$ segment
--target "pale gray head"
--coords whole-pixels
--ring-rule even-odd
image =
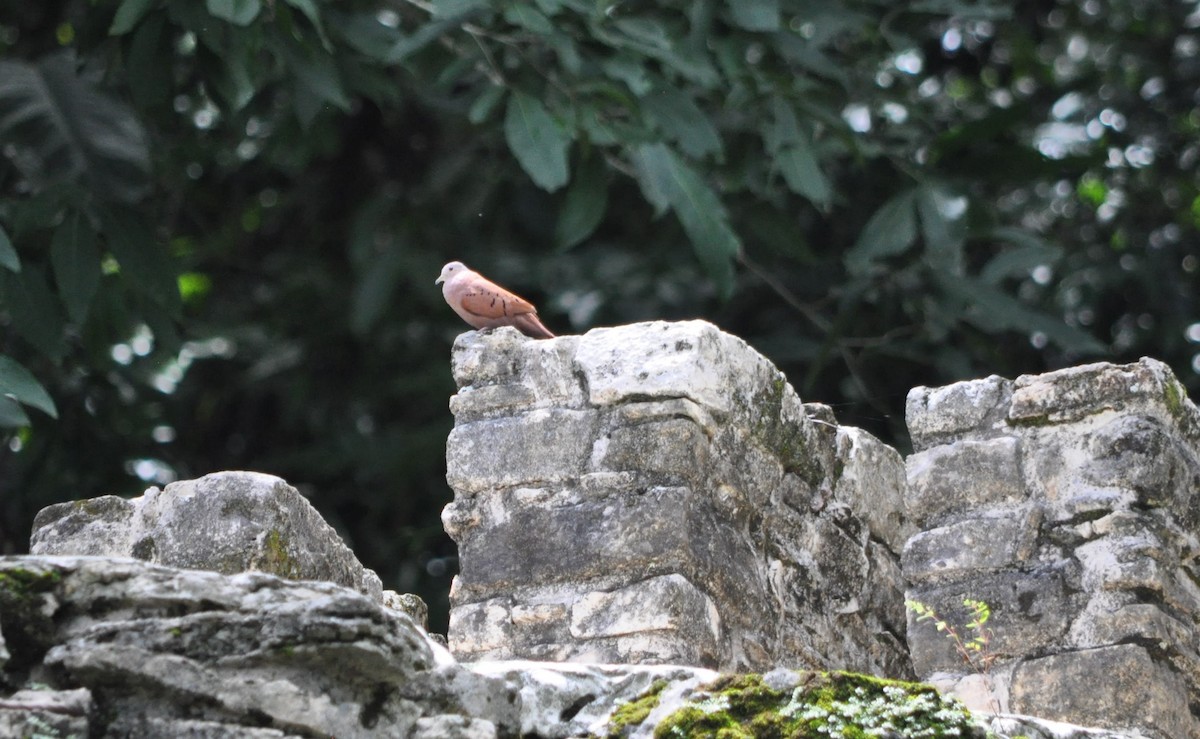
[[[435,285],[446,282],[457,274],[468,271],[466,265],[459,261],[452,261],[444,266],[441,271],[440,275],[435,281]]]

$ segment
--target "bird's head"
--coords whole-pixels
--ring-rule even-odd
[[[467,271],[468,268],[461,261],[454,261],[447,264],[443,267],[439,276],[435,281],[435,285],[446,282],[457,274]]]

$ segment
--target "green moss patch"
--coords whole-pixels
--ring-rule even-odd
[[[658,706],[662,692],[668,684],[665,680],[660,679],[653,682],[649,689],[643,693],[636,699],[617,708],[609,720],[609,739],[615,739],[626,736],[629,729],[641,724],[648,716],[652,710]]]
[[[0,571],[0,592],[7,598],[24,600],[35,594],[52,590],[62,579],[61,573],[55,570],[38,571],[19,568],[12,568]]]
[[[679,738],[742,739],[810,739],[836,737],[847,739],[890,736],[912,738],[983,737],[987,734],[975,724],[968,710],[956,701],[942,697],[932,686],[887,680],[852,673],[834,672],[826,673],[802,673],[800,683],[791,690],[775,690],[764,683],[759,675],[730,675],[699,689],[688,703],[664,719],[655,729],[655,739]]]
[[[264,543],[265,554],[263,563],[265,571],[286,578],[294,579],[300,577],[300,565],[291,554],[287,539],[278,529],[273,528],[268,531]]]

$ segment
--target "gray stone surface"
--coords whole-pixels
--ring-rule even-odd
[[[904,466],[898,454],[863,431],[838,427],[826,408],[806,408],[776,368],[742,341],[700,321],[636,324],[534,343],[514,331],[467,332],[455,344],[452,369],[460,389],[450,403],[457,420],[447,446],[448,480],[456,495],[442,515],[446,529],[459,544],[460,572],[453,588],[449,643],[456,656],[467,660],[515,658],[685,664],[732,669],[759,669],[775,665],[849,668],[905,676],[910,665],[901,640],[904,621],[899,555],[913,529],[905,513]]]
[[[3,673],[7,684],[53,686],[49,691],[23,689],[0,701],[0,726],[38,728],[42,722],[78,736],[318,736],[359,737],[404,736],[416,729],[418,720],[446,715],[488,717],[511,732],[520,719],[513,697],[499,681],[466,672],[404,615],[356,591],[330,583],[290,581],[255,572],[227,576],[207,571],[167,568],[132,559],[32,556],[0,558],[0,620],[15,649]],[[2,736],[32,736],[23,729]]]
[[[0,697],[0,737],[75,737],[82,739],[88,735],[89,715],[94,709],[91,692],[87,689],[57,690],[43,688],[18,690],[7,697]]]
[[[990,675],[973,674],[946,635],[909,616],[908,641],[916,674],[954,691],[979,710],[995,708],[1102,727],[1140,730],[1159,737],[1200,737],[1194,706],[1200,705],[1200,566],[1200,415],[1168,368],[1154,359],[1127,365],[1093,364],[1010,381],[994,378],[935,389],[919,388],[909,394],[909,422],[918,451],[907,459],[909,515],[923,530],[908,540],[902,559],[908,597],[932,606],[967,639],[972,638],[963,598],[981,599],[991,605]]]
[[[377,574],[363,566],[337,534],[297,490],[278,477],[252,472],[217,472],[198,479],[171,483],[161,490],[153,486],[142,496],[128,500],[113,496],[51,505],[36,516],[30,549],[33,554],[132,557],[152,563],[177,567],[205,569],[227,574],[249,571],[266,572],[293,579],[321,580],[338,583],[380,599],[383,591]]]

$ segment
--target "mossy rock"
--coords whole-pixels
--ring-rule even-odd
[[[660,721],[653,731],[656,739],[679,738],[740,739],[780,739],[898,737],[911,738],[986,737],[986,732],[978,726],[967,709],[955,700],[946,698],[930,685],[889,680],[847,672],[797,672],[793,688],[775,689],[756,674],[730,675],[695,690],[686,703]],[[627,736],[657,706],[662,687],[656,687],[614,714],[609,736]]]

